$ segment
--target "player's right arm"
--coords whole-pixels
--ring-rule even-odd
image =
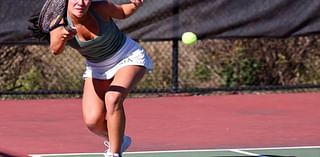
[[[57,55],[63,52],[64,49],[66,45],[67,41],[74,37],[74,36],[76,33],[75,29],[73,30],[69,30],[69,31],[63,27],[58,27],[50,32],[50,49],[53,54]]]
[[[143,0],[131,0],[127,3],[121,4],[116,4],[114,3],[110,0],[106,1],[102,2],[104,3],[96,3],[98,4],[94,6],[97,11],[106,19],[107,19],[110,17],[112,18],[123,19],[127,18],[135,13],[137,9],[139,9],[143,4]]]

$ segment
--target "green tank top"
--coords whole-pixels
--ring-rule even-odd
[[[99,27],[99,31],[100,31],[97,37],[91,40],[85,41],[80,41],[78,37],[76,36],[68,42],[70,46],[79,51],[81,55],[85,57],[88,61],[95,63],[97,63],[103,61],[107,59],[117,52],[124,44],[126,40],[126,36],[122,33],[112,19],[112,18],[108,21],[106,21],[95,12],[93,8],[91,8],[90,11],[96,19],[98,23]],[[72,26],[73,26],[71,19],[68,18],[68,24]]]

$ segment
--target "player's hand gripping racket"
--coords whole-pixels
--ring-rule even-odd
[[[39,17],[39,27],[41,31],[48,33],[58,27],[63,26],[69,31],[70,31],[74,30],[69,26],[67,26],[67,19],[66,21],[67,12],[68,0],[46,0],[46,1],[41,10]]]

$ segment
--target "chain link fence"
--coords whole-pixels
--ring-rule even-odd
[[[320,80],[320,36],[309,36],[281,39],[208,39],[200,40],[194,45],[185,45],[176,40],[170,41],[140,41],[140,44],[147,50],[154,62],[154,70],[146,74],[133,93],[157,93],[202,92],[223,91],[247,89],[254,89],[309,88],[319,88]],[[0,70],[0,92],[1,96],[8,95],[41,94],[81,94],[83,81],[82,76],[84,69],[84,59],[74,50],[68,47],[63,54],[55,56],[49,52],[47,45],[2,45],[0,48],[0,59],[1,63]]]
[[[314,35],[286,38],[245,38],[207,39],[211,34],[201,34],[201,38],[195,45],[183,45],[179,39],[170,39],[164,38],[154,41],[138,41],[150,55],[154,62],[154,70],[148,73],[133,91],[135,93],[155,94],[160,93],[204,93],[222,91],[290,89],[320,89],[320,35]],[[72,94],[81,95],[83,81],[82,76],[85,66],[84,59],[72,48],[68,47],[63,54],[55,56],[49,52],[48,45],[16,44],[0,44],[0,97],[12,96],[16,97],[28,95],[57,95]],[[148,32],[150,36],[157,34],[163,34],[177,36],[178,32],[191,28],[195,28],[207,17],[199,18],[193,10],[199,10],[206,12],[202,7],[207,4],[206,1],[164,1],[159,5],[153,5],[158,3],[147,1],[145,7],[131,17],[122,22],[118,23],[124,31],[133,32],[133,36]],[[154,29],[160,22],[172,24],[160,29]],[[215,23],[205,23],[207,27],[215,26]],[[134,27],[125,27],[133,23]],[[125,1],[119,0],[113,0],[120,3]],[[143,20],[137,23],[137,19]],[[140,31],[141,26],[145,29]]]

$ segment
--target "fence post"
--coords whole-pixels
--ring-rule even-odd
[[[173,39],[172,52],[172,85],[171,89],[174,93],[178,92],[179,88],[179,74],[178,67],[179,51],[179,40],[177,39]]]
[[[173,41],[172,50],[172,84],[171,91],[175,93],[177,93],[179,90],[179,76],[178,69],[179,51],[179,39],[175,38],[171,41]],[[174,17],[173,24],[173,32],[177,33],[178,35],[179,31],[179,8],[180,6],[179,1],[174,1],[174,5],[172,11]]]

